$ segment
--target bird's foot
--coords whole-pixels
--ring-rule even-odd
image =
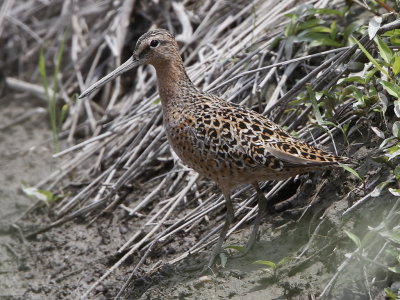
[[[212,266],[213,267],[219,254],[220,253],[215,254],[213,250],[213,252],[207,264],[203,266],[202,271],[201,269],[200,275],[204,275],[210,273],[208,272],[213,272]]]
[[[229,257],[236,259],[234,258],[239,258],[243,257],[247,255],[251,249],[252,248],[245,247],[241,247],[241,251],[240,249],[239,253],[232,255]]]
[[[244,247],[240,247],[240,249],[239,253],[232,256],[230,257],[235,258],[240,258],[247,255],[254,246],[257,239],[258,226],[255,227],[257,228],[253,228],[250,237],[248,241]]]

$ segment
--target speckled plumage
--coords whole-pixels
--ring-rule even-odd
[[[130,63],[125,63],[121,69],[110,74],[88,89],[81,97],[86,95],[95,89],[128,69],[141,64],[152,64],[156,69],[159,91],[162,102],[165,131],[171,146],[183,162],[201,174],[215,181],[225,196],[227,211],[226,221],[208,266],[212,265],[220,250],[233,216],[233,210],[230,195],[233,188],[242,184],[251,184],[257,189],[260,211],[249,243],[250,247],[254,242],[261,214],[266,201],[258,186],[257,181],[280,180],[302,173],[334,166],[339,162],[346,162],[349,158],[336,156],[292,137],[285,131],[262,115],[249,109],[226,101],[214,95],[200,91],[193,85],[185,71],[178,46],[172,34],[165,30],[160,29],[146,32],[138,41]]]
[[[175,102],[170,100],[164,108],[164,122],[168,138],[171,146],[183,162],[201,174],[215,181],[223,191],[228,192],[238,185],[254,183],[254,181],[279,180],[326,166],[331,165],[337,161],[344,161],[348,158],[338,157],[298,140],[292,137],[278,126],[270,121],[265,117],[253,111],[240,106],[229,103],[213,95],[194,90],[183,95],[178,99],[185,99],[184,103],[177,106]]]

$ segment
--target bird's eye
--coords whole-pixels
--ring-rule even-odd
[[[157,40],[152,40],[150,43],[150,47],[155,48],[159,45],[159,41]]]

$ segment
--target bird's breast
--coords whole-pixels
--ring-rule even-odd
[[[209,126],[202,126],[205,124],[199,124],[195,118],[191,115],[177,114],[170,114],[164,117],[164,124],[167,137],[171,147],[184,164],[190,167],[202,175],[215,181],[221,186],[235,186],[245,181],[250,183],[252,179],[243,177],[246,173],[245,166],[246,162],[242,161],[242,157],[238,156],[237,153],[245,150],[240,150],[242,146],[235,144],[230,148],[226,143],[227,138],[223,136],[227,130],[218,130]],[[250,158],[247,155],[246,159]]]

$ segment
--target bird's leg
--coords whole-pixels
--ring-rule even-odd
[[[227,211],[226,212],[226,216],[225,223],[220,233],[219,239],[214,247],[211,257],[207,266],[209,268],[211,268],[215,261],[215,260],[220,253],[221,251],[222,245],[225,239],[226,235],[233,220],[234,216],[234,212],[232,203],[230,195],[230,193],[226,193],[224,192],[225,203]]]
[[[261,220],[262,217],[266,209],[267,205],[267,200],[265,197],[258,184],[258,182],[251,183],[255,189],[257,193],[258,209],[258,213],[254,222],[252,231],[249,239],[246,245],[246,252],[247,252],[254,246],[259,227]]]
[[[267,205],[267,200],[265,197],[258,184],[258,182],[253,182],[252,185],[255,189],[257,193],[258,209],[258,213],[255,220],[254,221],[252,231],[250,235],[250,237],[245,247],[244,252],[243,250],[240,254],[233,256],[236,258],[242,257],[248,253],[251,250],[255,243],[261,219],[266,209]]]

